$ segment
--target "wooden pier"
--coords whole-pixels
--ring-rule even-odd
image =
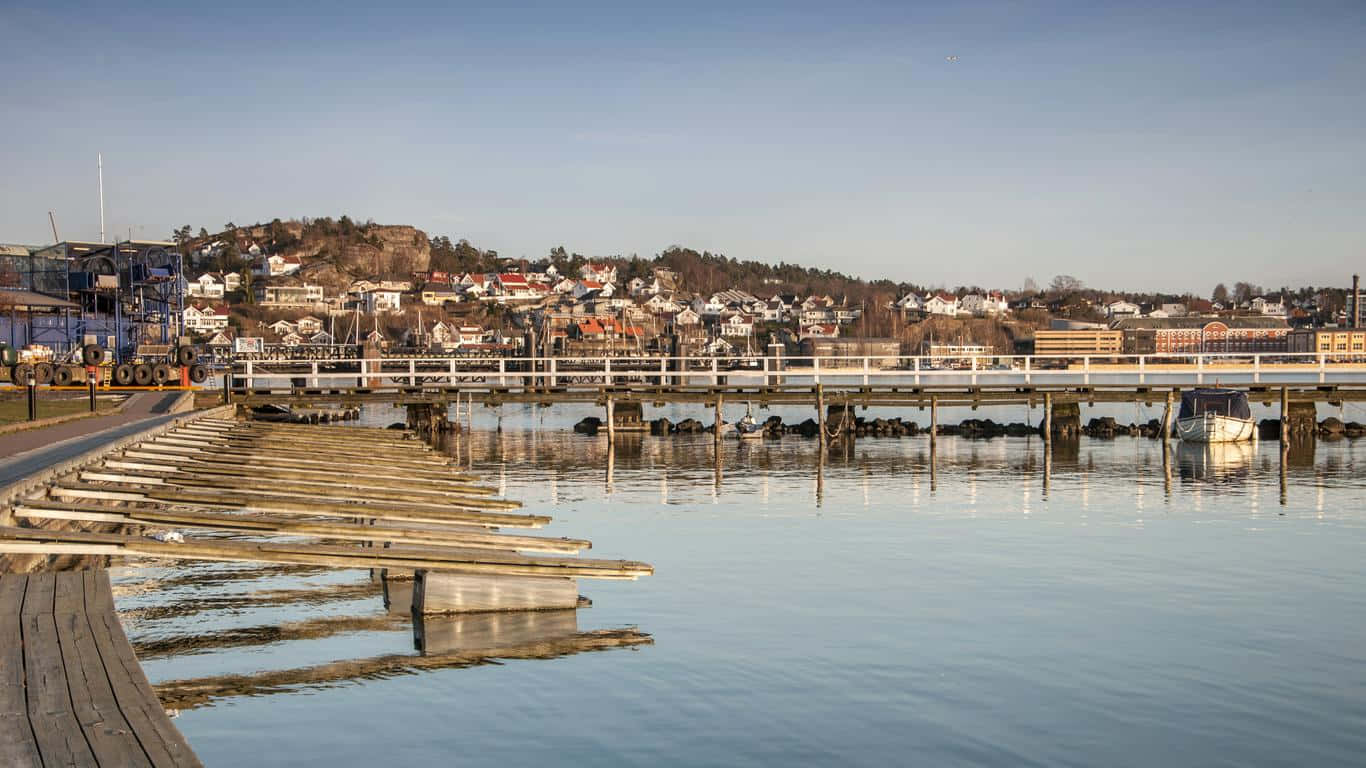
[[[46,766],[155,766],[159,768],[202,765],[172,722],[146,678],[116,616],[107,573],[101,569],[0,575],[0,764],[10,768],[42,768]]]
[[[579,557],[589,540],[526,533],[549,524],[550,516],[520,512],[520,503],[504,498],[410,433],[357,427],[322,427],[242,421],[211,414],[178,423],[47,472],[8,495],[9,504],[0,510],[0,557],[33,573],[0,576],[0,766],[196,766],[199,762],[165,713],[162,700],[198,702],[237,691],[262,692],[274,686],[341,679],[388,670],[464,666],[504,657],[538,658],[649,643],[649,636],[631,629],[578,632],[564,616],[585,602],[578,594],[578,579],[636,579],[654,571],[647,563]],[[414,656],[395,655],[245,677],[214,678],[166,684],[159,702],[120,626],[105,570],[48,570],[56,557],[92,562],[115,556],[260,563],[265,567],[363,569],[406,577],[406,603],[393,611],[433,617],[492,612],[512,616],[518,611],[558,612],[559,621],[474,619],[485,642]],[[351,621],[339,616],[338,623],[295,629],[303,634],[339,631]],[[541,632],[510,631],[525,624]]]

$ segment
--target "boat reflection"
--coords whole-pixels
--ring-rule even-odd
[[[1181,440],[1176,446],[1177,464],[1181,481],[1240,482],[1246,480],[1251,472],[1256,451],[1254,442],[1195,443]]]

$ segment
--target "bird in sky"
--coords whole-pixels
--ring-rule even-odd
[[[947,62],[952,63],[957,62],[959,58],[957,55],[950,55],[945,57]]]

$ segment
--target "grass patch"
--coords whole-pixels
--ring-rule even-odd
[[[67,397],[57,398],[40,392],[37,401],[37,418],[43,419],[74,414],[89,414],[89,399],[84,396],[76,398]],[[28,414],[26,397],[0,399],[0,425],[7,425],[27,421]],[[112,412],[117,406],[119,402],[105,398],[97,398],[98,414]]]

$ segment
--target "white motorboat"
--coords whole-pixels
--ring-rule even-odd
[[[1242,391],[1226,389],[1197,389],[1182,393],[1182,399],[1177,421],[1177,433],[1180,440],[1197,443],[1219,443],[1244,441],[1252,439],[1255,433],[1256,424],[1252,418],[1246,394]]]
[[[742,440],[749,439],[759,439],[763,437],[764,431],[764,425],[756,420],[753,416],[750,408],[747,404],[747,410],[745,416],[736,423],[735,426],[737,437]]]

